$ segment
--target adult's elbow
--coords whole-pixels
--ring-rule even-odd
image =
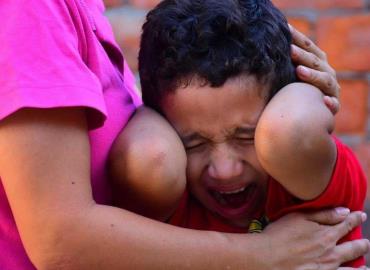
[[[79,238],[79,232],[81,229],[81,223],[78,222],[78,217],[74,216],[67,217],[65,215],[62,220],[46,224],[43,230],[39,232],[39,236],[34,238],[33,242],[27,244],[27,252],[30,259],[34,266],[39,270],[81,270],[78,264],[80,260],[79,255],[81,255],[82,243]]]

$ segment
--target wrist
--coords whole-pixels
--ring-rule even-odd
[[[254,269],[263,270],[270,270],[274,269],[272,263],[270,263],[272,257],[269,251],[269,238],[262,234],[255,233],[253,234],[226,234],[228,245],[231,249],[225,251],[223,251],[232,255],[230,259],[235,264],[233,264],[237,269],[256,270]],[[233,253],[229,251],[233,249]]]

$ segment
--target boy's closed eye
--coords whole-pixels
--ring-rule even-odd
[[[202,141],[198,141],[196,142],[192,142],[185,144],[184,145],[186,151],[196,150],[200,150],[202,148],[206,145],[206,142]]]
[[[207,141],[204,137],[197,133],[194,133],[189,135],[183,136],[181,136],[181,139],[185,148],[186,151],[196,150],[200,150],[206,145]]]
[[[246,144],[254,144],[254,136],[252,137],[236,137],[234,140],[239,143]]]
[[[236,129],[234,135],[234,140],[240,143],[245,144],[254,144],[255,131],[255,127],[240,127]]]

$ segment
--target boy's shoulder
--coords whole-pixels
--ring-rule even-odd
[[[337,159],[329,184],[322,194],[313,200],[305,201],[297,199],[282,187],[278,182],[270,178],[267,197],[267,207],[266,209],[267,215],[272,221],[288,213],[296,211],[311,210],[335,207],[347,207],[352,210],[362,210],[366,194],[367,186],[367,181],[365,175],[361,166],[353,151],[336,137],[332,136],[336,146],[337,152]]]

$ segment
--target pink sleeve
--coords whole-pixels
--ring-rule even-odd
[[[100,119],[105,119],[106,111],[101,84],[93,72],[89,69],[84,61],[84,35],[82,31],[81,20],[71,11],[74,7],[74,1],[51,0],[11,0],[13,1],[2,1],[0,11],[1,24],[0,39],[0,120],[23,107],[45,108],[80,106],[90,108]]]

